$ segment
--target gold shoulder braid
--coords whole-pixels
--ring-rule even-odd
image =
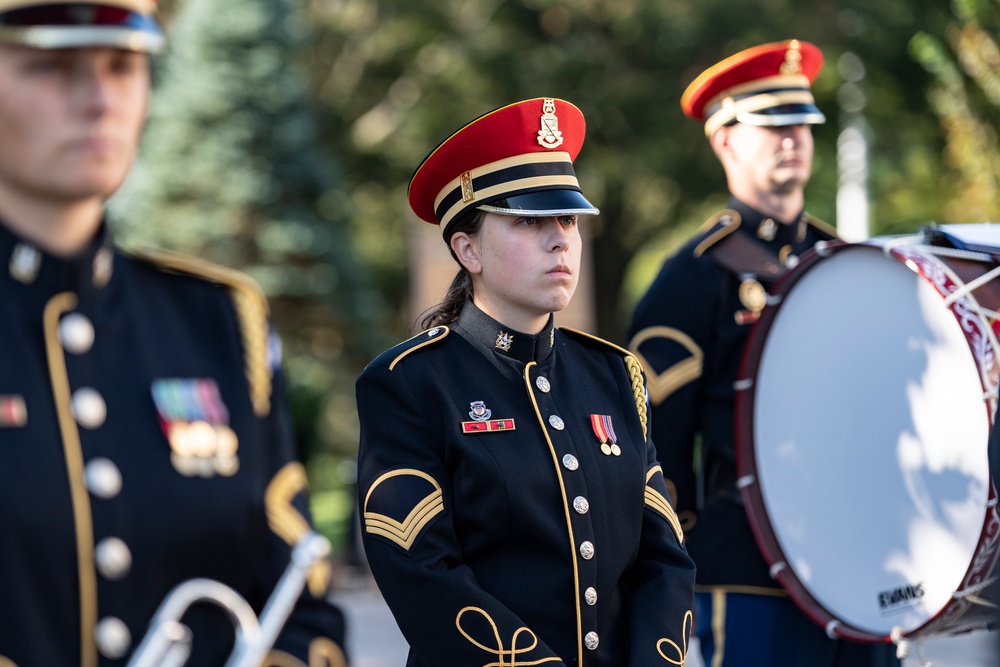
[[[242,341],[245,353],[245,369],[255,414],[261,418],[270,412],[273,372],[268,361],[268,307],[266,298],[258,283],[244,273],[191,256],[159,248],[148,248],[130,254],[136,258],[168,271],[196,276],[225,287],[229,290],[239,322]]]
[[[638,413],[643,433],[644,439],[648,439],[647,430],[647,408],[645,391],[642,374],[642,368],[635,356],[629,354],[625,356],[625,363],[629,372]]]

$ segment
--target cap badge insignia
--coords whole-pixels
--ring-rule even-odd
[[[23,397],[19,395],[0,395],[0,428],[19,428],[27,425],[27,412],[25,402]]]
[[[785,59],[780,68],[780,74],[785,75],[796,75],[801,74],[801,60],[800,43],[796,40],[792,40],[789,44],[788,50],[785,55]]]
[[[470,403],[470,409],[469,415],[473,421],[462,421],[462,429],[464,434],[474,433],[495,432],[515,430],[514,419],[489,419],[492,415],[491,410],[486,407],[484,401],[474,401]]]
[[[765,218],[760,224],[757,231],[758,237],[766,241],[771,241],[775,238],[777,231],[777,224],[772,218]]]
[[[541,124],[541,128],[538,133],[537,141],[543,148],[552,149],[556,148],[563,143],[563,138],[562,133],[558,128],[558,119],[555,113],[555,103],[553,98],[545,98],[543,102],[543,112],[540,120]]]
[[[621,449],[617,442],[617,438],[615,434],[610,415],[605,415],[591,414],[590,419],[593,430],[599,441],[602,453],[607,456],[612,455],[617,456],[621,456]]]
[[[481,401],[474,401],[470,403],[470,412],[468,413],[471,418],[476,421],[487,421],[492,415],[491,410],[485,406],[485,402],[480,400]]]
[[[470,171],[464,171],[460,176],[461,188],[463,203],[468,203],[475,200],[475,195],[471,173]]]
[[[161,426],[171,448],[170,460],[176,470],[186,477],[211,477],[215,475],[232,476],[239,469],[238,439],[232,428],[228,425],[229,413],[223,402],[217,384],[213,379],[199,378],[170,378],[154,380],[151,391]]]
[[[509,351],[514,339],[513,335],[504,332],[500,332],[495,343],[495,348],[504,351]]]

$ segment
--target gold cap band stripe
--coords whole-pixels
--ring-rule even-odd
[[[579,180],[574,176],[561,175],[559,176],[545,176],[528,178],[505,182],[499,185],[476,191],[474,200],[485,200],[515,193],[532,188],[544,188],[565,187],[579,189]],[[441,227],[443,231],[459,211],[468,206],[466,202],[460,201],[441,216]]]
[[[787,104],[814,104],[814,99],[810,91],[804,90],[794,90],[768,94],[763,94],[750,97],[728,104],[724,103],[722,108],[704,122],[706,135],[711,136],[715,130],[736,118],[743,113],[751,113],[772,107]]]
[[[555,152],[529,153],[510,157],[464,172],[473,180],[497,171],[514,167],[530,164],[564,162],[568,163],[572,162],[568,153],[560,151]],[[434,200],[434,206],[435,210],[439,207],[444,198],[456,189],[461,187],[462,174],[449,182],[445,185]],[[482,198],[478,196],[473,198]]]

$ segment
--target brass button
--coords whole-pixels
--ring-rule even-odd
[[[59,323],[58,332],[60,340],[65,350],[73,354],[80,355],[89,351],[92,347],[95,337],[94,326],[87,317],[79,313],[70,313],[63,317]]]
[[[574,510],[581,515],[586,514],[589,510],[589,503],[585,497],[581,496],[578,496],[574,499],[573,504]]]
[[[579,467],[579,462],[577,458],[571,454],[567,454],[563,456],[562,461],[564,467],[571,471],[576,471]]]
[[[105,401],[98,391],[90,387],[81,387],[74,392],[71,401],[71,410],[75,419],[81,426],[92,430],[100,427],[105,422],[107,411]]]
[[[595,554],[595,546],[589,541],[584,541],[580,546],[580,554],[585,560],[589,560],[593,558]]]
[[[101,540],[95,548],[95,560],[98,571],[107,579],[115,581],[124,578],[128,573],[131,567],[132,561],[131,553],[125,542],[116,537],[109,537]]]
[[[121,619],[114,617],[107,617],[100,620],[95,628],[95,638],[98,649],[103,656],[112,659],[118,659],[124,657],[131,646],[131,635],[126,625]]]
[[[599,645],[599,638],[597,633],[593,631],[586,633],[585,640],[585,645],[587,649],[592,650],[596,650]]]
[[[550,416],[548,421],[553,428],[557,430],[562,430],[565,428],[565,424],[562,418],[557,415]]]
[[[596,589],[592,587],[588,587],[585,592],[584,596],[585,602],[590,606],[595,606],[598,597]]]
[[[94,496],[103,499],[111,499],[117,497],[122,487],[122,478],[120,470],[110,459],[98,457],[89,461],[85,467],[85,482],[88,489]]]
[[[547,393],[551,390],[551,386],[549,381],[544,376],[540,376],[536,378],[535,383],[538,389],[543,393]]]

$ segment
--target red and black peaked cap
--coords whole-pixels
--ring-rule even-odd
[[[155,18],[157,0],[101,0],[97,2],[60,2],[32,0],[0,0],[0,43],[15,44],[43,49],[56,49],[104,46],[148,53],[160,51],[165,43],[165,37]]]
[[[704,71],[688,86],[681,99],[682,109],[687,116],[705,122],[706,135],[711,136],[715,130],[734,121],[761,126],[777,126],[824,123],[826,118],[816,106],[810,89],[823,65],[824,59],[821,51],[814,44],[794,39],[752,47],[731,56]]]
[[[579,214],[599,214],[598,210],[583,196],[572,164],[584,142],[585,124],[582,112],[571,103],[555,98],[536,98],[505,106],[479,117],[453,134],[426,157],[411,178],[408,193],[410,207],[418,217],[445,230],[450,222],[475,208],[506,214],[544,216]]]

